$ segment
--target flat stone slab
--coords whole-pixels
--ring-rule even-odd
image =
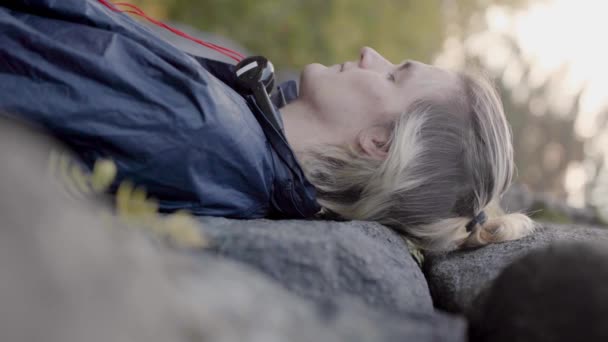
[[[536,249],[544,247],[560,241],[608,241],[608,230],[591,226],[573,225],[545,224],[533,234],[520,240],[490,245],[477,249],[425,255],[424,270],[434,302],[436,307],[454,313],[468,313],[473,309],[475,298],[486,288],[490,286],[492,282],[504,268],[518,258]]]
[[[401,237],[389,229],[376,223],[357,221],[349,222],[290,220],[234,220],[222,218],[205,217],[201,219],[201,228],[212,244],[210,249],[218,254],[247,264],[261,271],[294,293],[324,305],[331,305],[339,297],[355,297],[372,307],[391,312],[434,312],[426,280],[420,268],[411,255],[407,246]]]

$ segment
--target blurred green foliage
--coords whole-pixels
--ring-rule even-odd
[[[308,63],[315,62],[332,64],[357,58],[360,46],[372,46],[395,63],[407,58],[428,62],[442,49],[444,38],[455,25],[465,32],[481,28],[471,20],[492,4],[521,5],[525,0],[393,0],[239,0],[133,0],[138,4],[167,20],[188,24],[204,31],[216,33],[235,40],[254,53],[268,56],[277,67],[299,68]],[[452,27],[445,21],[452,21]]]
[[[313,61],[325,64],[334,64],[340,61],[356,59],[359,47],[370,44],[393,60],[398,61],[405,57],[426,60],[441,47],[442,27],[438,0],[422,1],[395,1],[391,0],[367,1],[339,0],[285,0],[281,1],[271,0],[246,1],[240,0],[210,0],[199,2],[188,0],[174,0],[168,15],[173,19],[185,22],[203,30],[215,32],[236,40],[255,53],[265,55],[271,58],[277,66],[300,67]]]
[[[562,224],[571,224],[576,223],[569,217],[564,213],[547,207],[547,206],[541,203],[536,203],[530,210],[531,212],[530,217],[536,221],[557,223]]]

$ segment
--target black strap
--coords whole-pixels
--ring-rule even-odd
[[[466,226],[466,230],[467,232],[471,232],[474,227],[478,224],[482,225],[486,222],[487,218],[487,217],[484,211],[481,211],[478,215],[471,220]]]

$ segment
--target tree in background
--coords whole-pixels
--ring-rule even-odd
[[[449,32],[472,32],[483,28],[480,20],[473,20],[492,4],[506,4],[510,6],[521,6],[527,0],[458,0],[375,0],[218,0],[139,0],[134,2],[153,12],[158,18],[184,23],[205,31],[219,34],[233,39],[255,53],[269,57],[277,67],[300,68],[311,62],[334,64],[356,58],[360,47],[370,45],[395,62],[399,62],[405,58],[431,62],[434,56],[442,50],[443,43]]]
[[[540,82],[533,82],[532,68],[527,62],[514,39],[505,35],[491,37],[494,45],[504,48],[506,64],[494,69],[482,66],[488,63],[483,57],[468,50],[466,60],[468,65],[480,65],[486,70],[491,70],[490,74],[500,94],[508,120],[512,128],[516,165],[518,165],[518,181],[529,185],[533,191],[550,193],[554,196],[564,198],[568,195],[564,186],[564,177],[569,164],[573,162],[582,162],[585,158],[584,145],[585,141],[575,133],[574,124],[579,112],[579,105],[583,92],[583,88],[571,97],[564,100],[558,105],[552,102],[555,86],[562,82],[567,70],[565,68]]]
[[[463,47],[464,60],[467,65],[481,65],[485,70],[489,70],[503,101],[506,114],[513,130],[515,158],[518,169],[518,182],[525,184],[534,192],[547,194],[558,199],[574,199],[576,204],[583,204],[598,210],[604,220],[608,219],[608,170],[607,166],[608,126],[608,108],[594,118],[598,134],[591,136],[582,136],[577,133],[576,124],[582,113],[581,102],[586,90],[583,86],[573,93],[563,92],[569,70],[567,64],[545,78],[534,75],[534,67],[527,61],[514,38],[508,34],[483,33],[484,37],[476,43],[483,48],[474,48],[475,43]]]

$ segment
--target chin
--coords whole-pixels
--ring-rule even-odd
[[[307,89],[313,87],[314,89],[314,84],[319,82],[318,81],[322,76],[323,71],[328,69],[327,67],[321,64],[317,63],[312,63],[314,64],[309,64],[304,67],[300,75],[300,80],[299,84],[300,92],[300,96],[304,94],[301,93],[307,93]]]
[[[319,63],[313,63],[305,66],[302,71],[301,76],[301,77],[305,77],[311,74],[315,74],[321,71],[328,69],[327,67]]]

